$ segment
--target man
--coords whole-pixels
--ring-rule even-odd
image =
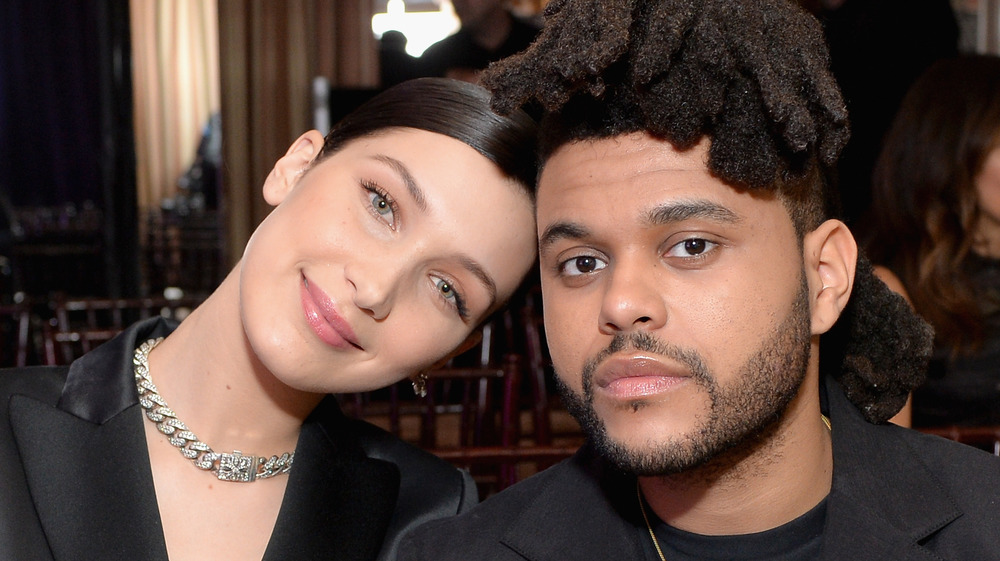
[[[461,517],[420,527],[400,548],[404,559],[507,560],[632,559],[662,560],[739,559],[799,560],[1000,559],[1000,461],[986,453],[885,423],[921,380],[931,338],[929,328],[875,278],[843,222],[829,219],[823,176],[848,138],[845,107],[830,73],[820,28],[799,6],[784,0],[556,0],[548,5],[544,32],[528,51],[494,66],[484,78],[500,111],[535,102],[545,111],[537,212],[546,335],[564,399],[589,437],[577,456],[503,492]]]
[[[452,0],[454,8],[462,27],[454,34],[430,46],[418,60],[423,75],[440,76],[476,82],[480,72],[490,63],[519,52],[531,44],[539,31],[536,25],[513,14],[505,7],[506,0]]]

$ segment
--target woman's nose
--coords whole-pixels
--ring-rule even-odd
[[[356,306],[364,311],[376,320],[384,320],[389,314],[393,306],[402,275],[402,265],[396,260],[385,260],[380,262],[360,263],[354,264],[346,269],[347,280],[354,286],[354,302]]]

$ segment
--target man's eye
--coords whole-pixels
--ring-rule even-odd
[[[576,276],[589,274],[603,269],[607,266],[606,262],[593,256],[580,256],[568,260],[562,263],[560,269],[562,274],[566,276]]]
[[[719,244],[700,238],[690,238],[682,241],[669,248],[667,252],[667,256],[674,257],[688,258],[701,256],[715,248]]]

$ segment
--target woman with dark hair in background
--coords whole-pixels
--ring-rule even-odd
[[[158,319],[141,322],[69,366],[14,370],[0,374],[0,551],[9,559],[347,559],[391,559],[400,535],[420,522],[461,512],[476,501],[475,487],[468,475],[364,422],[344,418],[330,393],[357,392],[384,387],[410,376],[419,390],[421,372],[462,349],[482,321],[511,296],[535,260],[533,122],[522,112],[503,118],[489,111],[489,95],[477,86],[449,80],[429,79],[404,83],[377,96],[340,122],[325,139],[317,130],[302,134],[276,164],[262,187],[265,200],[276,207],[255,231],[238,265],[209,298],[179,325]]]
[[[908,296],[916,310],[936,329],[936,350],[926,384],[914,393],[913,426],[1000,424],[1000,57],[972,55],[937,62],[920,78],[906,96],[886,138],[874,176],[874,234],[868,246],[873,262],[884,265],[876,269],[890,287]]]

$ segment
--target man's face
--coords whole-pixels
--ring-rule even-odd
[[[568,144],[549,157],[540,180],[537,206],[546,336],[565,402],[603,453],[625,469],[645,475],[675,473],[699,466],[725,451],[756,443],[779,418],[804,379],[810,353],[810,311],[800,246],[787,210],[775,196],[740,192],[711,175],[706,166],[708,142],[679,153],[667,142],[642,134]]]

